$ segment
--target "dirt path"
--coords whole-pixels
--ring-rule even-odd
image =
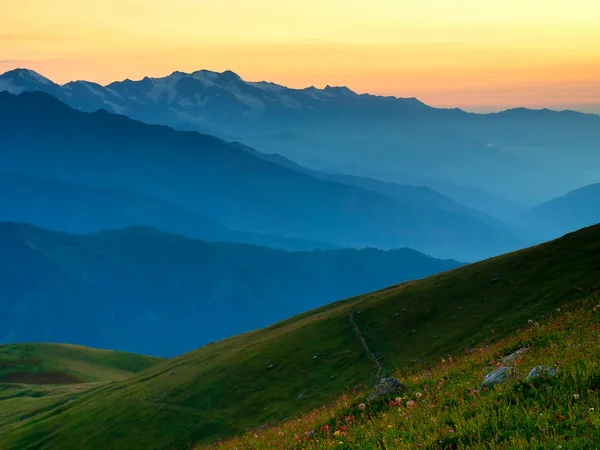
[[[358,336],[362,344],[366,351],[376,364],[377,368],[376,378],[379,380],[382,369],[382,367],[377,358],[368,346],[361,331],[360,330],[354,319],[354,315],[356,311],[363,303],[367,301],[367,298],[357,304],[350,313],[349,318],[354,327],[356,335]]]

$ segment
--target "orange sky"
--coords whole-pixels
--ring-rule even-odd
[[[144,76],[164,76],[176,70],[233,70],[249,81],[268,80],[295,87],[335,85],[346,85],[356,91],[411,97],[415,96],[432,105],[487,110],[517,106],[571,108],[600,112],[600,0],[594,0],[302,0],[100,0],[93,2],[74,0],[0,0],[0,72],[18,67],[31,68],[58,82],[86,79],[103,83],[126,78],[138,79]]]

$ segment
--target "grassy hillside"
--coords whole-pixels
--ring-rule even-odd
[[[99,387],[106,383],[123,380],[163,361],[161,358],[89,348],[80,346],[60,344],[31,343],[0,346],[0,435],[6,433],[17,425],[22,424],[39,414],[43,414],[71,401],[79,394]]]
[[[152,366],[164,360],[157,357],[90,348],[76,345],[43,343],[32,343],[30,344],[13,344],[0,346],[0,383],[51,384],[70,384],[103,381],[123,380]]]
[[[420,364],[431,363],[449,355],[462,353],[467,346],[483,345],[510,334],[562,304],[585,298],[600,286],[600,226],[581,230],[550,243],[344,301],[300,315],[262,330],[241,335],[212,344],[148,369],[136,377],[77,396],[75,400],[16,428],[0,438],[0,444],[7,448],[185,448],[192,442],[210,443],[220,438],[280,421],[328,403],[350,387],[375,382],[376,365],[356,334],[357,328],[387,374],[400,367],[402,373],[411,373]]]
[[[450,449],[546,449],[551,448],[588,449],[597,448],[600,430],[600,329],[598,322],[600,311],[600,298],[596,292],[585,300],[562,306],[539,322],[528,321],[523,330],[493,344],[467,348],[464,356],[443,358],[434,367],[424,368],[411,375],[400,372],[395,374],[404,386],[401,391],[377,400],[369,400],[368,390],[352,390],[328,405],[296,419],[259,431],[252,431],[241,437],[217,443],[213,448],[227,449],[395,449],[399,448]],[[483,378],[488,374],[505,366],[514,368],[514,372],[506,381],[495,386],[481,386]],[[542,366],[543,376],[527,379],[532,370]],[[516,351],[521,352],[511,363],[504,359]]]

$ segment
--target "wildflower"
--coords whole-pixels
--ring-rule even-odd
[[[580,395],[576,393],[574,395],[573,393],[573,397],[575,400],[579,399]]]
[[[534,325],[535,327],[539,327],[539,323],[537,322],[535,322]]]
[[[596,410],[592,407],[593,408],[589,408],[589,411],[593,411]]]
[[[418,399],[422,398],[423,394],[419,392],[418,392],[415,394]]]
[[[528,324],[532,324],[533,322],[533,320],[529,319],[528,322]]]
[[[340,430],[336,430],[334,433],[334,436],[339,436],[341,434]]]
[[[366,406],[364,403],[360,403],[358,406],[360,410],[365,410]]]

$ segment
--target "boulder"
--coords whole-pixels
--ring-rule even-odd
[[[551,376],[555,376],[557,372],[556,368],[545,366],[538,365],[533,368],[530,372],[526,378],[526,381],[528,381],[539,377],[543,375]]]
[[[486,375],[481,385],[482,388],[487,387],[505,382],[514,372],[514,368],[512,367],[504,366],[497,369]]]
[[[528,349],[526,348],[522,348],[518,350],[509,355],[502,359],[502,363],[505,364],[509,363],[515,360],[520,356],[524,354]]]

